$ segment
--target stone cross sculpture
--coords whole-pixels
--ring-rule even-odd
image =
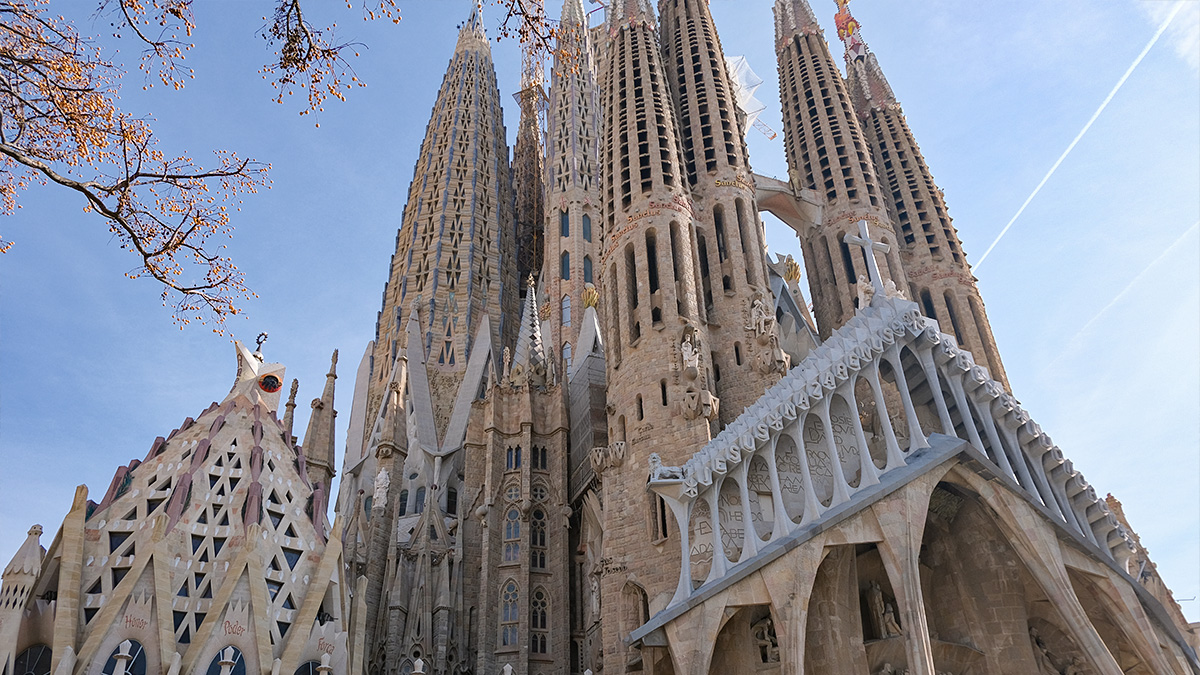
[[[865,255],[868,274],[871,283],[876,293],[882,296],[885,292],[879,269],[874,254],[876,250],[886,253],[890,252],[890,245],[872,240],[870,234],[866,220],[859,220],[858,225],[860,235],[856,236],[848,233],[844,236],[844,241],[848,244],[859,246],[863,249]]]

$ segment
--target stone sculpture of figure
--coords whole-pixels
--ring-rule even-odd
[[[780,663],[780,654],[776,632],[771,617],[768,616],[751,626],[753,636],[760,653],[760,659],[762,663]]]
[[[858,308],[864,308],[869,306],[874,296],[874,288],[869,280],[863,278],[858,280],[856,286],[857,296],[859,301]]]
[[[1031,626],[1029,632],[1033,654],[1036,666],[1038,675],[1049,675],[1058,673],[1052,662],[1052,658],[1049,651],[1036,628]]]
[[[649,482],[664,480],[679,480],[683,478],[683,472],[681,467],[675,466],[664,466],[658,453],[651,453],[648,459],[650,470]]]
[[[758,336],[762,336],[766,334],[770,328],[773,318],[768,310],[766,305],[761,296],[756,296],[751,303],[749,322],[745,329],[752,331]]]
[[[1083,668],[1084,665],[1081,659],[1077,656],[1071,658],[1071,660],[1062,673],[1062,675],[1082,675],[1084,671]]]
[[[889,298],[906,299],[905,292],[899,289],[894,281],[889,279],[884,283],[885,296]]]
[[[872,581],[867,589],[866,596],[868,606],[870,610],[875,629],[880,637],[888,637],[883,628],[884,608],[884,603],[881,589],[878,582]]]
[[[503,351],[503,374],[506,378],[509,374],[510,370],[511,359],[511,355],[510,348],[506,346]]]
[[[693,342],[694,337],[690,334],[683,338],[680,345],[680,350],[683,368],[689,377],[694,377],[699,368],[700,355],[696,346]]]
[[[895,675],[896,671],[890,662],[885,662],[879,672],[875,675]]]
[[[386,469],[380,469],[374,481],[373,506],[378,505],[382,507],[386,502],[388,490],[390,486],[390,477]]]
[[[592,615],[591,617],[593,621],[598,621],[600,616],[601,607],[600,596],[600,587],[598,579],[598,575],[594,574],[590,576],[590,606]]]
[[[898,636],[902,634],[901,628],[896,620],[893,608],[889,602],[884,605],[884,611],[882,621],[883,632],[886,637],[891,637]]]

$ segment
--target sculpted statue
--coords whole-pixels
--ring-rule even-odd
[[[1062,675],[1082,675],[1084,672],[1084,665],[1081,659],[1077,656],[1072,657],[1071,661],[1063,671]]]
[[[862,278],[857,281],[856,288],[857,296],[859,301],[858,308],[864,308],[869,306],[874,296],[874,288],[870,281],[864,278]]]
[[[1034,659],[1037,669],[1038,675],[1050,675],[1054,673],[1058,673],[1052,662],[1052,658],[1049,651],[1036,628],[1031,626],[1029,632]]]
[[[891,637],[898,636],[902,634],[901,628],[896,620],[892,604],[888,603],[884,605],[884,611],[882,621],[883,632],[886,637]]]
[[[871,613],[871,617],[878,635],[882,638],[887,636],[883,628],[884,604],[881,588],[877,582],[872,581],[866,592],[866,600]]]
[[[905,291],[898,289],[896,283],[892,280],[888,279],[884,284],[885,296],[889,298],[906,299]]]
[[[390,486],[390,477],[386,469],[380,469],[375,479],[374,485],[373,502],[373,506],[378,505],[382,507],[386,502],[388,490]]]
[[[600,590],[598,576],[594,574],[590,578],[590,605],[593,621],[598,621],[600,616],[601,607],[600,600]]]
[[[760,337],[765,335],[770,329],[774,321],[774,316],[769,312],[761,294],[757,294],[751,302],[749,318],[749,322],[745,329],[753,332]]]
[[[675,466],[664,466],[658,453],[651,453],[648,459],[650,470],[649,482],[668,480],[681,480],[683,477],[683,471],[681,467]]]
[[[700,358],[698,347],[694,342],[695,338],[694,333],[688,331],[685,335],[680,344],[680,351],[683,369],[686,376],[690,379],[694,379],[699,370]]]
[[[771,616],[768,616],[751,626],[754,639],[759,649],[761,663],[780,663],[780,654],[776,632]]]

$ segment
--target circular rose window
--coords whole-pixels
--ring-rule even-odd
[[[281,380],[276,376],[272,374],[268,374],[261,377],[258,382],[258,386],[264,391],[268,393],[274,393],[279,391],[282,385]]]

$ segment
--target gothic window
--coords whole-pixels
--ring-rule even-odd
[[[232,646],[228,646],[217,653],[210,662],[205,675],[246,675],[246,665],[242,654],[240,650]]]
[[[506,488],[505,497],[508,502],[516,502],[520,496],[520,485],[512,484]]]
[[[419,487],[416,492],[414,507],[414,513],[418,514],[424,512],[424,506],[426,491],[425,487]]]
[[[18,655],[14,663],[14,673],[21,675],[49,675],[51,671],[51,665],[52,651],[50,645],[38,644],[29,647]]]
[[[583,263],[583,279],[585,283],[593,283],[593,264],[590,256],[585,256]]]
[[[549,494],[545,485],[541,483],[534,485],[531,491],[531,495],[534,501],[539,502],[545,502],[548,498]]]
[[[503,587],[501,599],[502,603],[501,626],[501,647],[516,647],[518,642],[518,605],[519,593],[515,581],[509,580]]]
[[[533,594],[530,606],[530,627],[531,633],[530,652],[538,654],[546,654],[548,642],[547,636],[548,622],[548,599],[544,589],[537,589]]]
[[[536,509],[532,515],[530,532],[531,568],[538,569],[545,569],[546,563],[546,519],[545,512],[541,509]]]
[[[446,508],[446,513],[450,515],[455,515],[457,512],[457,505],[458,497],[457,490],[452,487],[447,489]]]
[[[561,318],[562,326],[567,327],[571,326],[571,302],[570,295],[569,294],[562,296],[561,307]]]
[[[564,251],[561,256],[561,264],[560,275],[563,280],[570,280],[570,257],[569,252]]]
[[[592,242],[591,219],[586,213],[582,217],[582,224],[583,238],[588,242]]]
[[[569,219],[568,212],[564,210],[560,210],[560,219],[561,237],[569,237]]]
[[[521,447],[518,446],[507,448],[506,457],[506,470],[512,470],[519,469],[521,466]]]
[[[503,562],[515,562],[519,559],[520,541],[520,528],[519,513],[516,508],[510,508],[507,513],[504,529],[504,537]]]
[[[402,516],[406,515],[407,509],[407,504],[409,495],[409,491],[406,489],[400,492],[399,497],[398,509],[399,511],[398,515]]]
[[[563,344],[563,358],[565,362],[569,365],[571,361],[572,351],[571,344],[568,342]]]

